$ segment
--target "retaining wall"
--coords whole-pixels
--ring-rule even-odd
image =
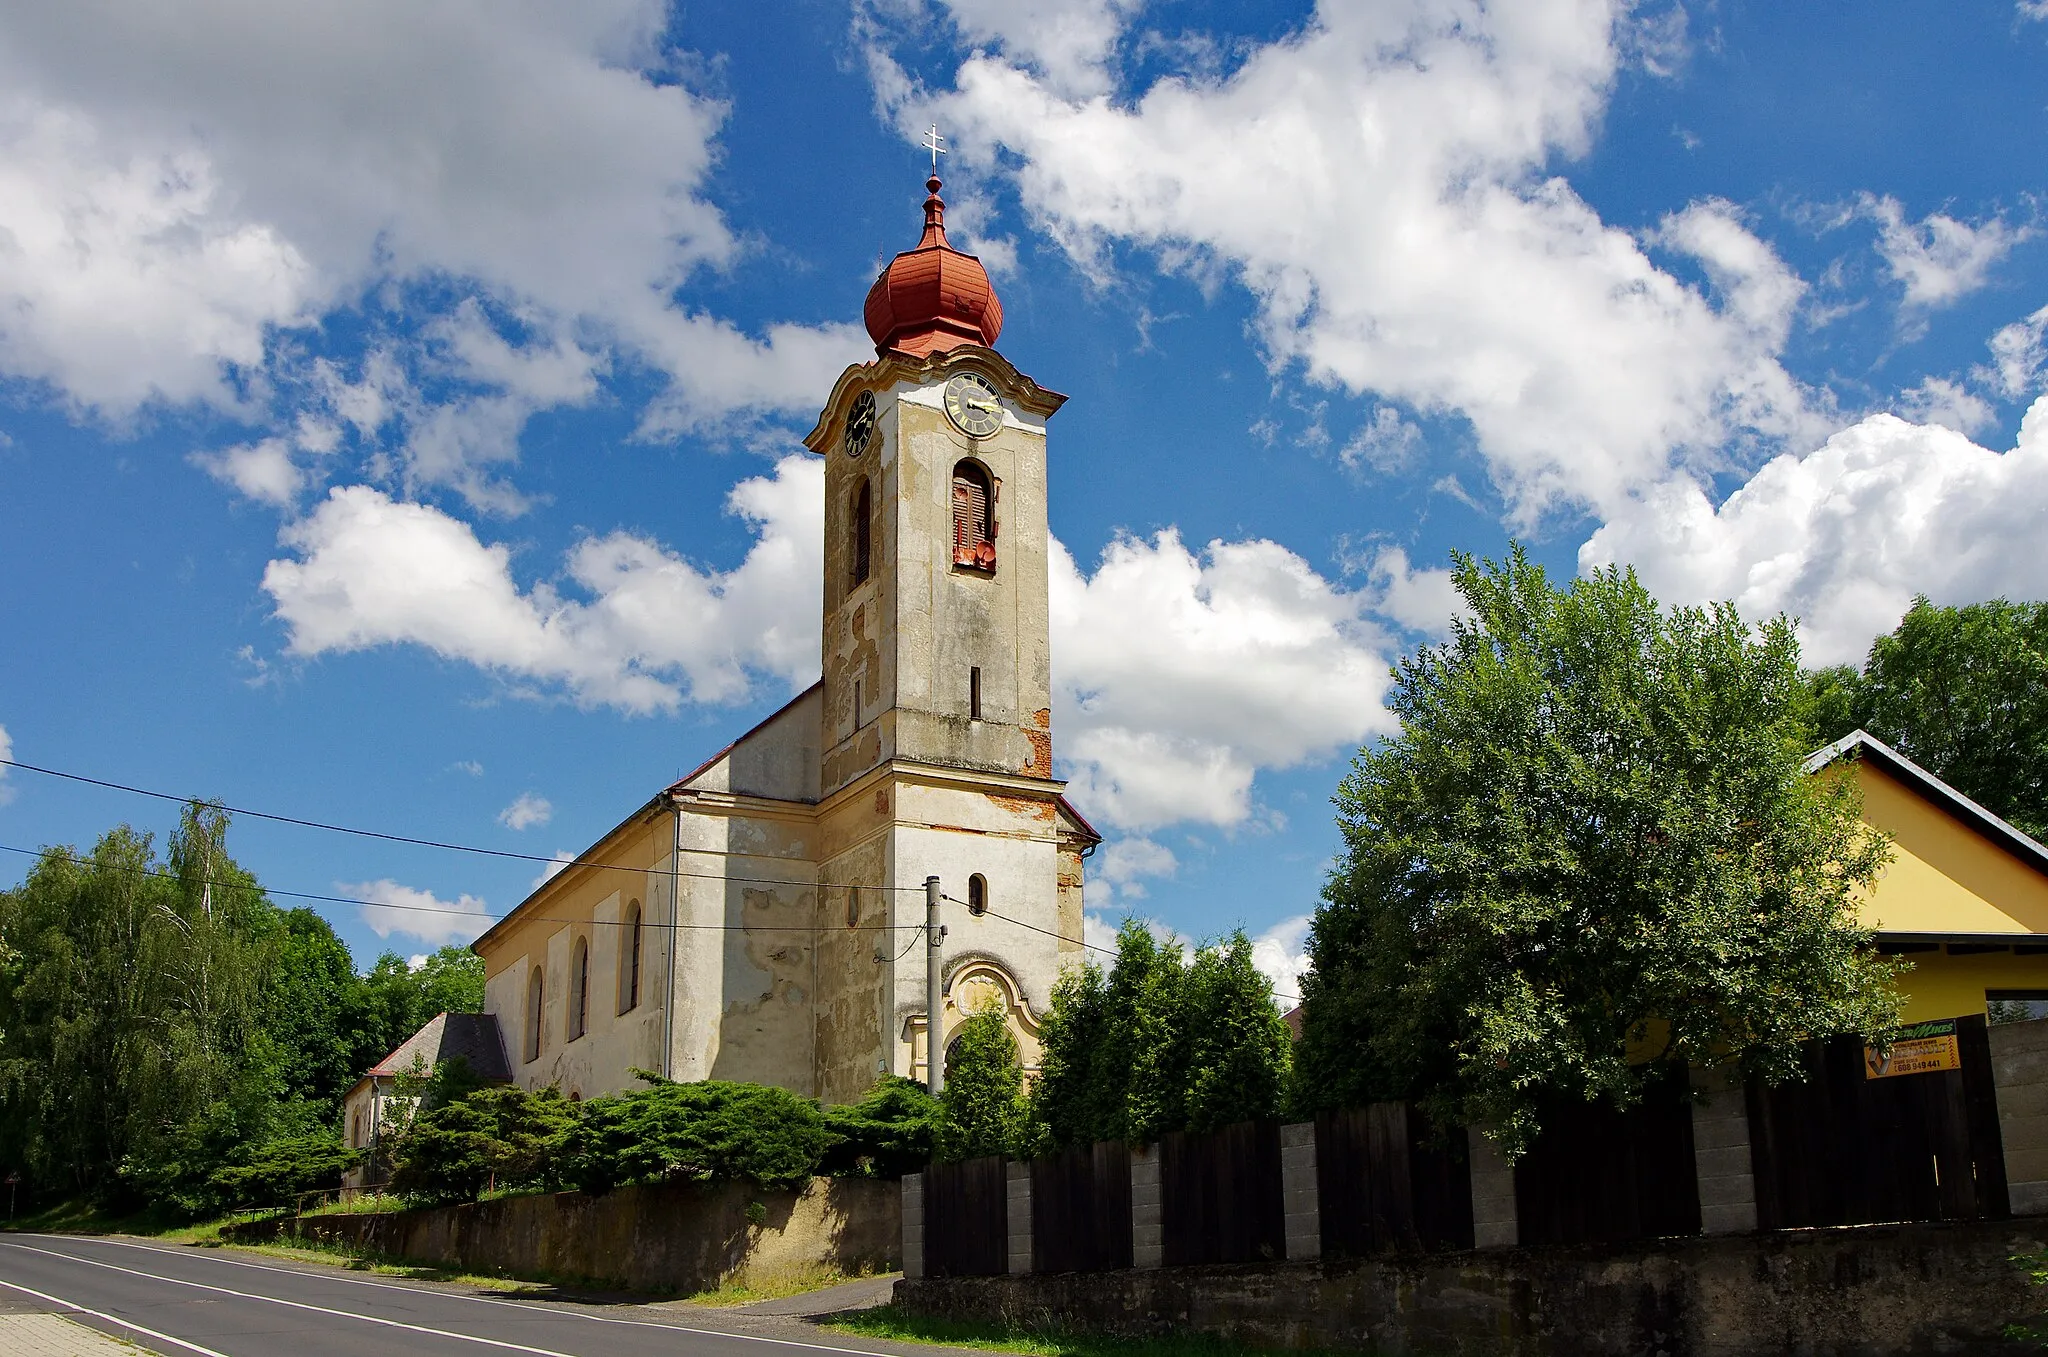
[[[2033,1287],[2010,1256],[2042,1247],[2040,1224],[2008,1221],[1883,1226],[1664,1240],[1638,1246],[1518,1248],[1375,1259],[903,1281],[895,1289],[896,1304],[917,1313],[947,1318],[1050,1323],[1132,1336],[1207,1331],[1246,1344],[1348,1347],[1382,1353],[1461,1357],[1883,1357],[2039,1352],[2001,1339],[2003,1325],[2048,1311],[2048,1288]]]
[[[758,1284],[828,1269],[851,1273],[892,1271],[901,1265],[900,1191],[896,1181],[819,1178],[800,1192],[769,1192],[736,1183],[630,1186],[596,1197],[574,1192],[508,1197],[477,1203],[376,1214],[338,1214],[255,1222],[222,1231],[230,1239],[251,1243],[295,1235],[424,1264],[532,1277],[555,1276],[613,1284],[636,1290],[694,1292],[735,1280]],[[748,1220],[748,1207],[760,1204],[760,1223]]]

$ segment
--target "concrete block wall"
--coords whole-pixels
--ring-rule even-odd
[[[1284,1125],[1281,1129],[1281,1167],[1285,1229],[1285,1257],[1292,1262],[1320,1257],[1320,1224],[1315,1123]]]
[[[1005,1164],[1007,1204],[1007,1271],[1011,1274],[1029,1274],[1033,1266],[1032,1177],[1029,1163],[1012,1161]]]
[[[901,1179],[901,1211],[902,1268],[905,1278],[921,1278],[925,1275],[923,1239],[924,1174],[910,1174]]]
[[[1514,1170],[1501,1154],[1485,1127],[1472,1127],[1469,1135],[1474,1234],[1475,1248],[1513,1247],[1519,1242]]]
[[[1694,1067],[1690,1072],[1692,1087],[1704,1097],[1691,1108],[1702,1232],[1708,1235],[1744,1233],[1757,1229],[1757,1205],[1746,1097],[1739,1073],[1722,1067],[1705,1069]]]
[[[2015,1216],[2048,1215],[2048,1019],[1993,1025],[1988,1030],[2010,1204]]]
[[[1139,1269],[1160,1268],[1163,1263],[1163,1200],[1159,1151],[1157,1146],[1131,1150],[1131,1170],[1130,1177],[1132,1201],[1133,1267]]]

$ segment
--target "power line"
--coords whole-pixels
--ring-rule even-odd
[[[578,867],[648,874],[652,869],[555,857],[426,839],[328,823],[230,805],[218,801],[157,791],[0,758],[0,765],[65,780],[179,804],[205,804],[237,816],[409,845],[522,861],[556,865],[561,868]],[[668,872],[660,874],[695,879],[741,882],[745,884],[814,887],[830,883],[685,872]],[[923,892],[920,886],[861,887],[865,889]],[[720,850],[685,848],[683,852],[743,856]]]
[[[895,932],[908,928],[921,929],[923,924],[901,924],[824,926],[679,923],[673,924],[642,920],[644,927],[712,931],[833,933],[871,931]],[[254,888],[264,894],[320,902],[371,907],[379,909],[493,920],[488,914],[451,907],[411,905],[266,887],[257,881]],[[49,849],[35,851],[1,844],[0,851],[34,857],[53,854],[75,865],[90,866],[91,860],[65,850]],[[625,926],[625,921],[537,916],[526,916],[529,922],[600,926]],[[158,868],[130,868],[143,875],[167,879],[187,880],[182,874]],[[247,884],[218,878],[189,878],[206,885],[227,888]]]
[[[1025,929],[1067,942],[1077,944],[1085,949],[1112,956],[1117,955],[1115,950],[1086,942],[1084,938],[1077,938],[1040,927],[997,912],[990,908],[985,908],[980,912],[985,916],[999,919]],[[1281,993],[1276,990],[1273,997],[1297,1003],[1302,1002],[1300,996]],[[942,896],[947,902],[966,907],[973,913],[972,907],[949,896]]]

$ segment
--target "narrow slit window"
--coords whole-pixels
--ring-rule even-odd
[[[578,936],[574,943],[572,951],[568,1013],[566,1017],[566,1038],[569,1042],[579,1039],[587,1032],[589,973],[588,943],[586,938]]]
[[[529,1063],[539,1059],[542,1047],[542,1025],[544,1009],[544,983],[542,971],[537,965],[532,971],[529,980],[527,1002],[527,1018],[524,1048],[524,1060]]]
[[[870,578],[872,555],[872,495],[870,481],[863,477],[855,494],[851,508],[852,526],[852,586],[858,586]]]
[[[642,933],[642,911],[640,902],[633,901],[628,904],[621,930],[619,997],[618,1011],[622,1014],[638,1007],[641,961]]]
[[[982,672],[979,666],[970,668],[970,716],[972,720],[978,721],[982,719]]]
[[[853,702],[853,726],[856,731],[861,727],[862,720],[863,700],[862,681],[858,679],[854,680]]]
[[[953,478],[954,564],[992,571],[996,563],[993,511],[993,487],[987,471],[976,461],[964,460],[956,465]]]
[[[968,890],[968,904],[971,914],[978,917],[986,914],[989,907],[988,898],[988,887],[985,877],[980,874],[975,874],[969,877]]]

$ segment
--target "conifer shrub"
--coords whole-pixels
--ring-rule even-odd
[[[784,1089],[763,1085],[704,1080],[696,1083],[663,1083],[627,1094],[586,1101],[566,1148],[565,1166],[570,1182],[588,1194],[631,1184],[743,1179],[767,1188],[796,1188],[812,1176],[833,1139],[819,1107]]]
[[[575,1106],[552,1087],[530,1092],[515,1085],[485,1087],[419,1113],[397,1139],[392,1190],[411,1201],[429,1204],[477,1199],[488,1187],[505,1188],[551,1187],[560,1183],[565,1142],[577,1122]]]
[[[896,1075],[882,1075],[858,1104],[824,1108],[825,1125],[833,1137],[816,1171],[824,1176],[895,1178],[920,1171],[931,1162],[944,1110],[920,1083]]]

